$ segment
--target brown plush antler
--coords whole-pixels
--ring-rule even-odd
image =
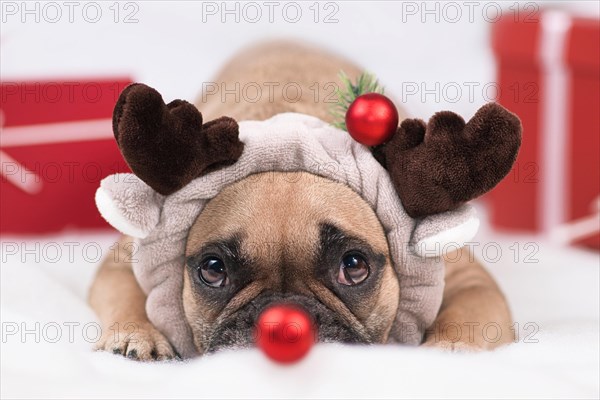
[[[121,152],[132,171],[158,193],[168,195],[178,190],[194,179],[221,166],[234,163],[241,155],[244,145],[238,138],[238,125],[234,119],[223,117],[203,124],[202,116],[195,106],[183,100],[175,100],[166,105],[160,94],[154,89],[142,84],[131,84],[121,94],[113,112],[113,131]]]
[[[451,210],[472,199],[477,197],[490,190],[508,174],[515,160],[521,141],[521,125],[518,117],[497,104],[491,103],[480,108],[472,119],[466,124],[462,117],[454,113],[446,111],[436,113],[429,121],[427,125],[421,120],[411,119],[404,120],[393,137],[386,143],[374,149],[375,156],[388,171],[404,207],[411,217],[418,218]]]

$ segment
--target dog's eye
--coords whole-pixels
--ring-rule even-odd
[[[338,283],[349,286],[356,285],[364,281],[369,275],[370,268],[366,260],[359,254],[352,253],[344,256],[341,261],[337,278]]]
[[[213,287],[223,287],[228,283],[228,279],[226,271],[224,262],[220,259],[216,257],[212,256],[203,260],[198,272],[200,279],[207,285]]]

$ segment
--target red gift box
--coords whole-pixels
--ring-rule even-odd
[[[92,228],[109,227],[97,212],[94,201],[94,195],[101,179],[112,173],[129,171],[116,145],[112,132],[111,118],[114,105],[121,91],[131,82],[128,78],[75,81],[3,82],[0,86],[0,114],[2,130],[0,136],[1,191],[0,224],[0,233],[14,233],[21,234],[54,232],[67,228]]]
[[[566,243],[583,244],[600,248],[600,133],[600,21],[573,17],[561,11],[545,10],[532,19],[520,20],[508,15],[493,26],[492,41],[498,67],[499,102],[519,116],[523,125],[523,144],[513,171],[489,196],[491,204],[491,221],[496,227],[545,233],[552,239]]]

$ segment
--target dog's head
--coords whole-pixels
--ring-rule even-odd
[[[248,177],[227,187],[207,204],[192,227],[187,241],[183,299],[185,313],[193,332],[196,346],[200,349],[212,351],[222,347],[250,345],[257,317],[268,306],[284,301],[305,308],[314,320],[320,341],[358,342],[362,343],[385,342],[396,314],[399,292],[398,280],[392,266],[385,233],[375,213],[363,199],[345,185],[305,172],[274,173],[266,172]]]
[[[270,123],[246,122],[243,141],[238,138],[238,123],[225,117],[204,124],[197,108],[179,99],[166,105],[157,91],[139,84],[126,88],[115,107],[113,127],[119,147],[136,177],[104,179],[95,199],[102,214],[114,227],[139,239],[142,250],[134,271],[143,290],[148,294],[147,309],[151,321],[166,334],[184,356],[251,344],[258,315],[270,305],[286,302],[305,309],[312,317],[320,341],[375,343],[394,341],[418,344],[427,325],[403,333],[400,324],[431,324],[440,304],[443,270],[426,257],[438,256],[446,243],[460,244],[471,239],[478,225],[463,204],[491,189],[511,170],[520,142],[520,120],[497,104],[487,104],[467,123],[455,113],[439,112],[426,123],[413,119],[403,121],[394,136],[386,143],[371,150],[357,143],[341,131],[308,116],[287,115]],[[322,167],[333,163],[335,171]]]

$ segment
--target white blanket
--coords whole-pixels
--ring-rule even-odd
[[[3,237],[2,242],[1,297],[2,338],[1,349],[1,397],[85,398],[96,397],[216,398],[305,398],[309,397],[366,398],[458,397],[463,398],[535,397],[552,398],[599,398],[599,253],[550,246],[533,238],[491,235],[485,233],[474,253],[484,260],[507,296],[520,331],[519,342],[493,352],[473,354],[451,354],[432,349],[391,346],[368,346],[317,345],[305,360],[295,365],[284,367],[271,363],[257,350],[229,351],[184,363],[139,363],[106,353],[92,352],[92,343],[96,336],[96,317],[86,302],[86,294],[98,264],[98,250],[106,253],[118,237],[114,234],[67,234],[41,238]]]

